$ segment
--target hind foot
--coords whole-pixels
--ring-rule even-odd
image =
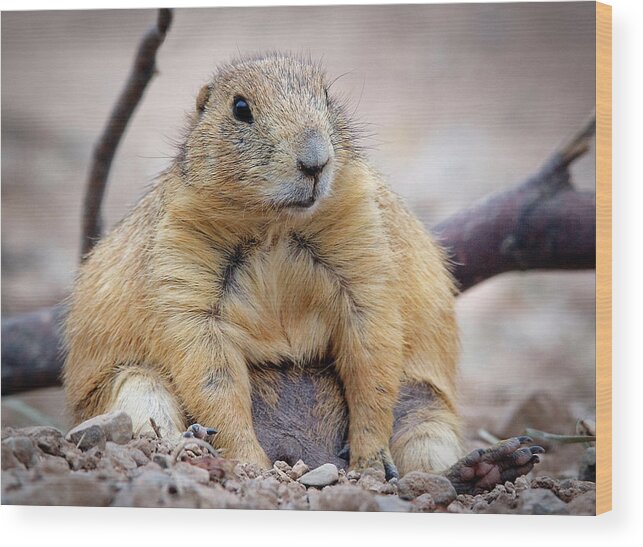
[[[458,461],[444,473],[453,485],[458,494],[468,494],[475,495],[493,489],[496,485],[509,481],[513,481],[517,478],[530,472],[534,465],[540,461],[538,454],[544,453],[544,449],[539,446],[524,446],[532,443],[532,438],[525,436],[519,436],[502,441],[487,449],[477,449]]]
[[[187,430],[183,434],[183,438],[189,438],[194,437],[205,441],[208,437],[211,437],[218,433],[218,430],[214,428],[208,428],[201,425],[197,423],[193,423],[195,424],[190,425]]]
[[[176,458],[180,453],[190,458],[203,456],[208,453],[215,454],[219,454],[212,446],[212,438],[218,431],[213,428],[207,428],[195,422],[183,433],[181,437],[177,438],[177,445],[175,448]]]

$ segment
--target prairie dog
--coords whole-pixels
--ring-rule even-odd
[[[131,415],[137,432],[148,428],[151,416],[167,435],[179,435],[192,420],[219,429],[214,443],[229,457],[270,467],[270,459],[258,439],[253,422],[253,393],[265,386],[261,367],[286,363],[300,371],[316,362],[331,362],[348,412],[347,438],[351,468],[382,467],[390,475],[411,470],[444,470],[461,456],[455,390],[458,341],[454,310],[455,290],[443,252],[367,162],[345,110],[333,96],[321,66],[286,55],[273,55],[242,59],[220,68],[209,84],[201,88],[184,142],[174,162],[128,216],[96,246],[79,270],[66,323],[67,357],[63,373],[68,402],[76,420],[121,408]],[[399,393],[415,389],[432,391],[431,405],[413,405],[394,422],[394,410],[402,405]]]

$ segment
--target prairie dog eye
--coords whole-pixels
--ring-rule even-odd
[[[233,107],[232,109],[234,117],[238,120],[249,124],[253,122],[253,118],[251,110],[245,98],[237,96],[233,100]]]

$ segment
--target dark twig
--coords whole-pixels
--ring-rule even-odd
[[[139,103],[148,84],[156,72],[156,52],[163,42],[172,20],[172,10],[160,8],[156,24],[144,36],[139,46],[132,70],[99,140],[95,147],[84,200],[81,257],[84,259],[102,235],[102,226],[101,209],[110,167],[121,138],[134,111]]]
[[[568,435],[556,434],[542,431],[532,428],[525,428],[525,434],[541,440],[557,442],[563,444],[583,443],[594,442],[596,441],[596,436],[582,435]]]
[[[152,417],[150,417],[149,420],[151,426],[155,434],[158,439],[162,439],[162,435],[160,429],[160,428]]]

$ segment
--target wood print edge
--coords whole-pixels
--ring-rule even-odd
[[[597,427],[596,460],[596,515],[612,510],[612,301],[611,287],[612,281],[612,230],[611,226],[612,204],[611,190],[612,180],[611,150],[612,132],[612,6],[596,2],[596,9],[596,186],[597,242],[596,263],[596,405]]]

